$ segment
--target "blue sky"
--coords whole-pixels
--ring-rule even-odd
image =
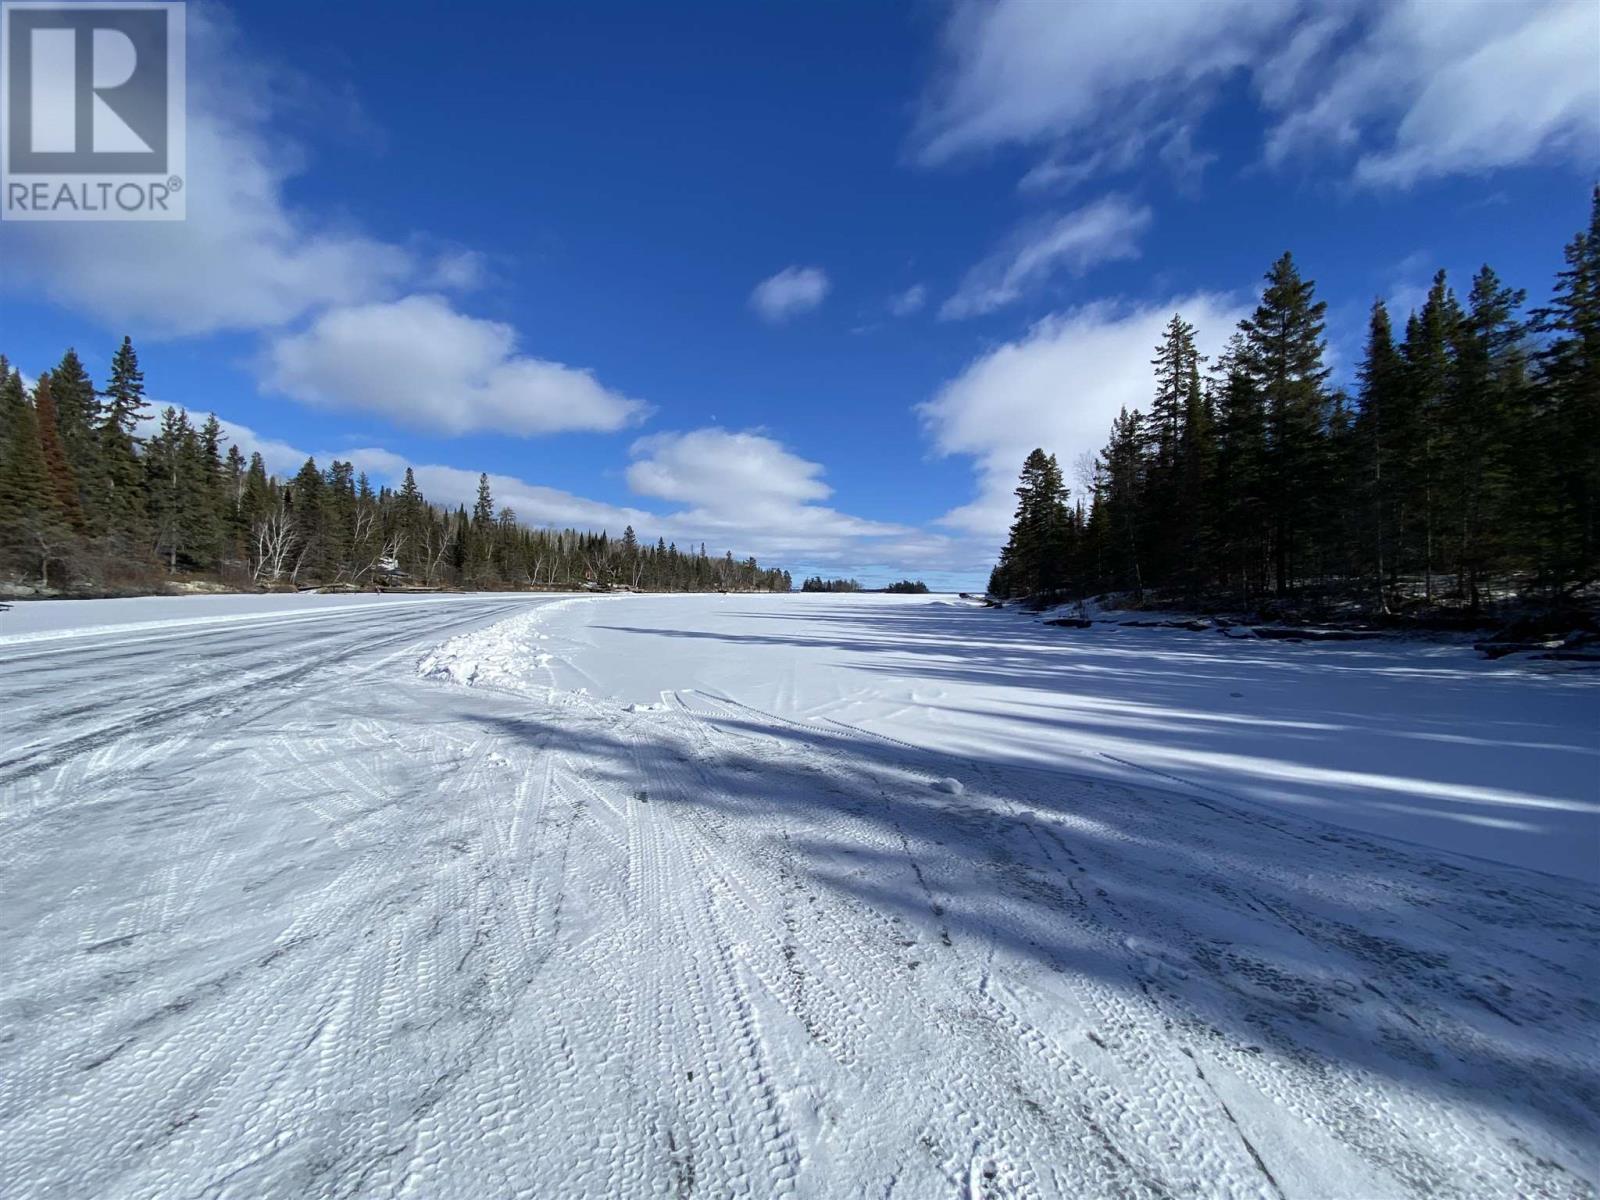
[[[1056,451],[1068,468],[1099,445],[1117,407],[1144,403],[1155,332],[1176,308],[1220,346],[1273,257],[1290,248],[1326,299],[1336,368],[1352,369],[1372,297],[1410,306],[1439,266],[1461,285],[1482,261],[1542,300],[1566,240],[1582,225],[1600,157],[1600,9],[1591,3],[1229,0],[1190,4],[621,4],[329,5],[281,2],[232,7],[190,4],[189,221],[180,224],[0,225],[0,348],[31,375],[72,343],[99,374],[123,332],[135,337],[154,398],[216,414],[281,472],[306,455],[349,457],[380,482],[412,464],[433,499],[468,500],[480,469],[524,519],[705,542],[809,572],[980,585],[1005,527],[1016,466],[1035,443]]]

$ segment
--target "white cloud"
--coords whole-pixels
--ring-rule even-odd
[[[1383,8],[1362,39],[1326,64],[1315,86],[1285,104],[1285,115],[1268,140],[1267,157],[1276,163],[1296,153],[1314,153],[1331,145],[1357,148],[1356,179],[1366,184],[1404,186],[1425,178],[1456,173],[1474,173],[1546,159],[1569,159],[1591,167],[1600,145],[1600,12],[1592,0],[1505,3],[1498,0],[1463,0],[1449,5],[1412,0]]]
[[[1041,286],[1060,270],[1079,275],[1100,262],[1138,257],[1138,236],[1149,226],[1151,211],[1114,194],[1081,209],[1028,224],[970,270],[958,289],[941,307],[940,316],[947,319],[982,315],[1019,300],[1028,290]]]
[[[1227,75],[1245,71],[1273,125],[1265,147],[1267,161],[1280,164],[1294,154],[1346,150],[1359,183],[1402,186],[1435,176],[1559,159],[1591,169],[1600,145],[1600,79],[1595,50],[1600,41],[1600,8],[1590,0],[1323,0],[1197,0],[1193,3],[1053,4],[1024,0],[958,0],[944,29],[944,65],[926,94],[912,141],[922,162],[939,163],[1008,145],[1047,147],[1047,158],[1024,179],[1025,188],[1072,184],[1132,166],[1153,152],[1171,165],[1204,163],[1185,143],[1153,142],[1145,131],[1176,122],[1192,128],[1210,107]]]
[[[1122,408],[1147,407],[1152,388],[1149,361],[1166,322],[1175,311],[1197,326],[1202,353],[1215,354],[1244,312],[1225,296],[1199,294],[1136,308],[1107,302],[1093,303],[1041,321],[1023,337],[988,352],[969,365],[918,410],[939,454],[973,458],[978,494],[974,500],[945,514],[940,523],[969,534],[1000,539],[1011,520],[1017,474],[1026,454],[1037,446],[1056,454],[1071,485],[1079,456],[1102,448],[1113,419]]]
[[[763,548],[759,553],[781,558],[802,554],[815,559],[858,552],[865,540],[905,536],[913,532],[906,527],[853,516],[818,503],[831,495],[820,464],[800,458],[772,438],[758,432],[708,428],[686,432],[665,433],[637,440],[629,450],[634,460],[626,476],[634,493],[668,500],[685,506],[663,517],[671,528],[743,541]]]
[[[0,226],[0,255],[5,283],[91,315],[119,332],[128,327],[155,336],[180,336],[277,326],[325,305],[347,303],[391,293],[420,267],[412,250],[314,220],[287,204],[282,191],[301,164],[296,147],[272,136],[267,124],[274,81],[236,52],[232,30],[219,10],[192,5],[189,13],[188,220],[181,222],[7,222]]]
[[[628,484],[635,493],[673,501],[739,507],[754,497],[795,504],[828,498],[832,490],[821,481],[822,465],[801,459],[770,438],[753,432],[732,433],[714,427],[683,433],[663,433],[637,440],[631,450],[636,459],[627,472]]]
[[[927,299],[927,288],[922,284],[918,283],[891,297],[887,305],[889,313],[896,317],[910,316],[920,311],[925,306]]]
[[[818,267],[790,266],[759,283],[753,290],[750,297],[750,306],[765,320],[773,324],[781,323],[799,314],[816,309],[824,300],[830,289],[830,282],[825,271]]]
[[[491,429],[523,435],[578,429],[616,431],[643,416],[644,406],[601,385],[589,371],[516,353],[516,335],[510,326],[461,314],[433,293],[468,291],[485,283],[488,263],[481,253],[417,233],[400,245],[326,222],[288,203],[286,188],[305,165],[299,147],[275,131],[274,121],[314,89],[300,76],[268,68],[241,52],[224,9],[192,5],[189,15],[188,219],[180,223],[0,223],[0,287],[42,297],[139,337],[188,337],[231,331],[258,331],[270,340],[262,359],[273,387],[310,404],[378,412],[414,427],[457,433]]]
[[[295,399],[321,407],[377,412],[403,425],[454,435],[491,430],[526,436],[576,430],[615,431],[639,420],[646,410],[641,403],[601,386],[590,372],[517,354],[515,331],[506,324],[462,315],[440,296],[418,295],[399,300],[333,309],[320,315],[306,331],[277,337],[266,351],[263,374],[267,385]]]
[[[915,137],[923,161],[939,162],[1004,144],[1036,144],[1110,134],[1117,138],[1138,127],[1154,109],[1169,107],[1222,75],[1255,59],[1267,37],[1279,29],[1297,6],[1295,0],[1212,0],[1208,2],[1096,4],[1039,3],[1034,0],[962,0],[954,8],[944,31],[945,64],[925,100]]]

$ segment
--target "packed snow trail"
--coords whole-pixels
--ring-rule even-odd
[[[866,606],[805,610],[782,598],[538,600],[480,595],[403,608],[101,633],[0,647],[6,719],[0,753],[0,1189],[8,1196],[754,1196],[1171,1197],[1595,1196],[1600,1010],[1594,999],[1600,909],[1582,883],[1395,843],[1151,779],[1149,787],[866,731],[837,715],[764,712],[809,686],[799,674],[738,697],[708,686],[694,646],[661,633],[658,657],[620,683],[599,654],[610,624],[642,629],[676,610],[685,628],[722,603],[823,628],[843,613],[868,629],[886,613]],[[639,672],[676,674],[679,685],[637,695]],[[949,628],[991,615],[950,610]]]

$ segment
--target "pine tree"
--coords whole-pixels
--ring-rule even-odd
[[[324,477],[313,458],[308,458],[287,487],[286,500],[300,540],[298,558],[290,579],[298,585],[301,572],[308,567],[320,577],[323,571],[324,543],[324,512],[326,487]]]
[[[194,562],[202,569],[211,569],[218,565],[223,551],[226,514],[229,504],[225,480],[222,448],[223,431],[215,414],[208,414],[207,419],[186,448],[186,463],[193,476],[189,503],[187,539]]]
[[[1394,344],[1390,317],[1382,300],[1375,300],[1370,315],[1365,353],[1358,373],[1360,384],[1359,409],[1355,430],[1362,470],[1363,542],[1369,553],[1378,611],[1389,612],[1387,590],[1397,566],[1393,543],[1398,501],[1397,481],[1402,464],[1398,452],[1395,428],[1403,402],[1404,366]]]
[[[1146,584],[1145,568],[1146,560],[1142,539],[1147,524],[1141,518],[1147,494],[1144,420],[1142,412],[1123,409],[1113,424],[1110,438],[1098,464],[1096,493],[1092,519],[1102,524],[1108,582],[1115,588],[1130,588],[1142,598]]]
[[[46,473],[48,502],[59,517],[73,530],[82,530],[84,523],[77,481],[59,433],[61,423],[55,401],[53,381],[50,373],[42,373],[34,388],[34,409],[37,416],[41,454]]]
[[[148,543],[149,538],[144,468],[139,459],[137,427],[149,414],[145,406],[143,377],[131,340],[126,337],[114,356],[97,433],[101,461],[100,480],[104,493],[104,526],[117,540],[123,554],[135,553]]]
[[[400,548],[399,559],[402,567],[414,573],[428,555],[424,542],[428,533],[423,501],[412,468],[408,466],[405,470],[402,485],[396,497],[395,528]]]
[[[254,452],[250,457],[249,464],[245,472],[239,504],[239,524],[246,538],[253,537],[258,524],[277,510],[277,500],[263,460],[259,452]]]
[[[68,348],[56,369],[50,372],[52,396],[56,412],[56,426],[67,461],[78,489],[78,507],[84,524],[91,532],[103,532],[110,504],[110,488],[108,466],[103,456],[99,432],[102,422],[102,414],[95,388],[75,350]]]
[[[139,422],[146,418],[144,378],[130,338],[125,336],[121,345],[113,356],[111,374],[105,393],[104,420],[109,424],[115,424],[132,436]]]
[[[464,567],[469,578],[475,582],[486,581],[490,574],[494,543],[494,521],[495,509],[487,474],[480,474],[476,499],[472,512],[470,527],[466,534]]]
[[[1260,589],[1266,550],[1265,524],[1266,424],[1261,395],[1245,366],[1245,347],[1242,333],[1235,332],[1215,367],[1210,386],[1212,408],[1216,414],[1217,451],[1216,472],[1212,488],[1213,538],[1222,568],[1222,582],[1238,590],[1241,601],[1246,602]]]
[[[31,516],[40,514],[52,507],[52,487],[42,450],[37,414],[28,400],[20,373],[14,370],[0,370],[0,525],[15,527]]]
[[[218,499],[220,488],[213,476],[221,468],[214,466],[214,451],[203,434],[192,427],[186,412],[170,407],[164,410],[158,432],[148,443],[145,459],[147,487],[156,552],[172,573],[181,567],[205,570],[215,566],[221,516]]]
[[[1435,277],[1423,307],[1409,320],[1401,354],[1405,364],[1405,383],[1399,444],[1408,467],[1401,522],[1413,561],[1421,560],[1425,600],[1432,604],[1440,550],[1444,429],[1453,369],[1451,350],[1462,315],[1459,306],[1442,270]]]
[[[1002,553],[1003,572],[994,582],[1000,595],[1029,596],[1052,592],[1064,586],[1071,547],[1066,490],[1056,458],[1037,448],[1026,457],[1016,492],[1018,503],[1009,539]]]
[[[1199,357],[1195,343],[1195,329],[1175,313],[1167,326],[1153,362],[1156,386],[1149,414],[1143,425],[1146,493],[1142,510],[1145,518],[1140,536],[1149,568],[1160,577],[1187,577],[1193,530],[1184,507],[1187,465],[1180,461],[1188,436],[1188,426],[1199,405]],[[1190,444],[1189,449],[1196,452],[1200,447]]]
[[[1491,268],[1484,265],[1474,278],[1466,313],[1453,329],[1452,375],[1445,404],[1441,459],[1443,503],[1454,551],[1456,574],[1470,611],[1476,612],[1481,604],[1480,586],[1500,557],[1504,530],[1501,515],[1510,491],[1513,463],[1508,450],[1528,397],[1524,344],[1526,332],[1516,314],[1526,294],[1503,285]]]
[[[1551,303],[1535,312],[1535,328],[1547,339],[1537,358],[1539,390],[1532,431],[1523,458],[1535,477],[1536,536],[1540,547],[1541,574],[1551,587],[1559,592],[1600,578],[1600,186],[1592,192],[1590,225],[1568,244]]]
[[[1324,386],[1328,371],[1323,362],[1325,302],[1314,300],[1314,283],[1302,279],[1287,252],[1267,271],[1265,292],[1253,315],[1241,324],[1245,349],[1242,363],[1262,397],[1266,416],[1267,442],[1266,477],[1268,502],[1273,519],[1273,561],[1277,594],[1286,595],[1293,584],[1298,555],[1302,554],[1324,504],[1327,481],[1324,433],[1327,401]]]
[[[225,555],[233,560],[244,557],[248,544],[250,525],[244,506],[248,467],[242,451],[237,444],[229,444],[223,470],[224,488],[222,521]]]

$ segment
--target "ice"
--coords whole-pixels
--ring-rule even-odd
[[[1064,629],[939,598],[866,596],[254,597],[26,604],[0,616],[0,1087],[0,1191],[6,1196],[1012,1196],[1593,1196],[1600,1181],[1596,989],[1600,918],[1592,888],[1600,691],[1592,675],[1480,661],[1466,647],[1391,642],[1292,647],[1175,630]]]

